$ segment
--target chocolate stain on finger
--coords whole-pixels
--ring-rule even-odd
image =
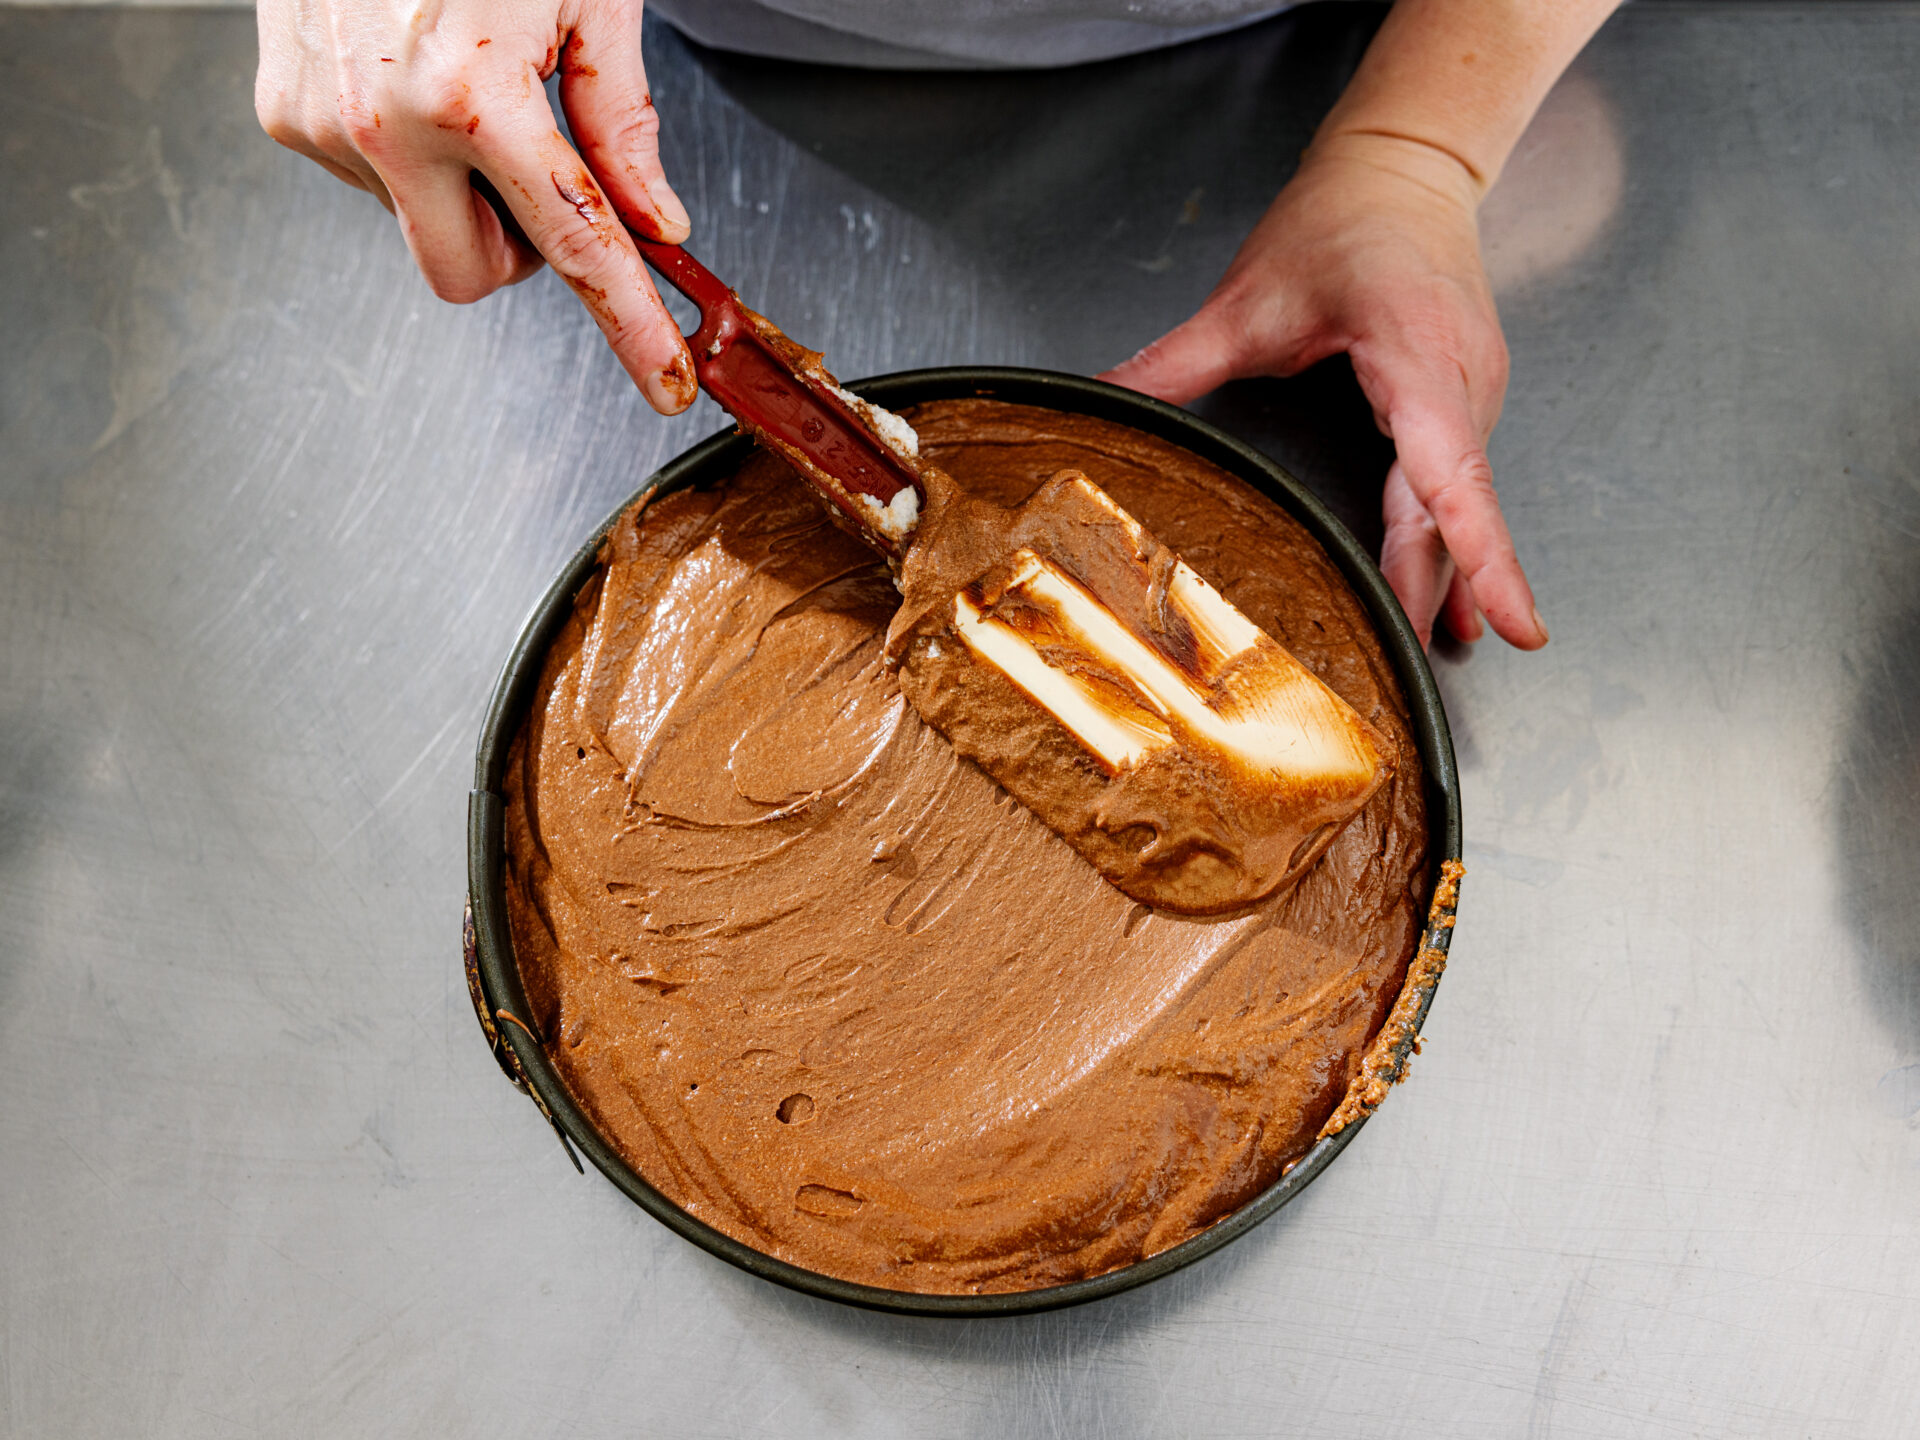
[[[618,320],[607,300],[607,292],[605,288],[593,285],[587,282],[563,276],[565,282],[581,300],[603,329],[615,326]]]
[[[592,175],[583,169],[571,180],[559,171],[551,171],[551,179],[557,195],[577,212],[602,244],[613,247],[619,243],[619,231],[613,216]]]
[[[672,413],[679,413],[692,404],[698,393],[698,386],[692,371],[690,355],[683,348],[673,361],[659,372],[657,379],[661,389],[674,403],[675,407]]]
[[[478,128],[479,116],[474,112],[467,121],[436,121],[437,128],[450,131],[464,130],[470,135]],[[463,83],[459,87],[463,107],[470,106],[471,98],[471,87]]]
[[[584,47],[583,39],[577,32],[569,36],[565,46],[565,57],[568,74],[575,78],[597,78],[597,69],[582,61],[580,53]]]

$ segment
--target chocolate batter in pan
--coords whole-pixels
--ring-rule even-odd
[[[1153,912],[1124,896],[913,713],[881,653],[899,594],[873,553],[827,524],[817,502],[764,453],[721,488],[671,494],[621,519],[552,654],[506,775],[509,917],[535,1024],[580,1105],[643,1176],[693,1215],[772,1256],[847,1280],[917,1292],[1019,1291],[1095,1275],[1170,1247],[1229,1213],[1301,1157],[1340,1102],[1399,990],[1424,917],[1428,868],[1422,771],[1403,700],[1361,606],[1310,537],[1251,489],[1186,451],[1109,422],[987,401],[953,401],[910,412],[927,457],[973,491],[1015,504],[1062,468],[1081,469],[1347,700],[1393,747],[1394,774],[1295,887],[1238,915],[1201,918]]]

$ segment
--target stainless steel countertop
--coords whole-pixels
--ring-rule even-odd
[[[1915,5],[1638,6],[1612,21],[1547,108],[1487,220],[1515,375],[1493,459],[1555,642],[1535,657],[1489,645],[1437,657],[1462,762],[1470,860],[1457,943],[1412,1078],[1304,1199],[1223,1253],[1160,1284],[1079,1310],[1001,1323],[914,1321],[850,1311],[753,1281],[674,1237],[567,1158],[485,1053],[457,966],[465,798],[482,702],[527,609],[584,532],[648,471],[721,423],[710,407],[669,423],[646,412],[573,299],[547,276],[468,310],[432,300],[382,211],[264,140],[251,120],[252,20],[214,13],[0,12],[0,1057],[0,1429],[11,1435],[1099,1436],[1893,1436],[1914,1434],[1920,1390],[1920,32]],[[1281,178],[1363,42],[1375,11],[1329,5],[1184,51],[1052,76],[832,77],[696,53],[663,29],[649,35],[671,164],[709,264],[848,375],[970,360],[1097,370],[1189,313]],[[1295,383],[1236,386],[1201,408],[1271,449],[1370,533],[1383,450],[1336,366]]]

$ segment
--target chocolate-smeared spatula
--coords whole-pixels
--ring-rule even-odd
[[[682,248],[634,237],[646,260],[701,310],[701,324],[688,340],[700,384],[758,440],[790,462],[842,523],[888,557],[906,602],[891,626],[886,648],[914,710],[1023,803],[1126,896],[1185,913],[1224,913],[1260,900],[1298,879],[1392,772],[1394,757],[1373,727],[1082,474],[1064,470],[1012,511],[964,496],[941,472],[918,463],[918,437],[904,419],[844,391],[812,353],[753,311]]]
[[[700,309],[700,325],[688,339],[699,384],[755,438],[787,460],[847,525],[894,563],[900,559],[926,499],[924,485],[911,458],[918,445],[913,431],[896,417],[842,390],[822,367],[821,356],[800,346],[740,301],[736,294],[682,248],[634,235],[635,242],[647,262]]]

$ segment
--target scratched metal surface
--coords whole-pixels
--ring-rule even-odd
[[[1920,1397],[1920,453],[1920,8],[1635,8],[1612,23],[1548,108],[1486,220],[1515,367],[1495,464],[1556,641],[1535,658],[1490,647],[1438,660],[1461,755],[1471,846],[1460,933],[1413,1078],[1305,1199],[1227,1252],[1155,1286],[1081,1310],[1006,1323],[938,1323],[855,1313],[760,1284],[682,1243],[567,1160],[480,1043],[456,963],[465,791],[483,698],[528,606],[584,531],[646,472],[719,422],[647,414],[568,295],[546,278],[468,310],[432,301],[381,211],[264,141],[250,121],[251,20],[239,14],[0,13],[0,1061],[0,1429],[11,1435],[1338,1436],[1909,1435]],[[712,267],[852,375],[941,361],[1100,368],[1184,315],[1228,257],[1363,44],[1371,11],[1330,6],[1181,53],[1053,77],[834,78],[726,61],[651,35],[672,164]],[[1340,375],[1216,396],[1208,411],[1273,448],[1366,528],[1381,454]]]

